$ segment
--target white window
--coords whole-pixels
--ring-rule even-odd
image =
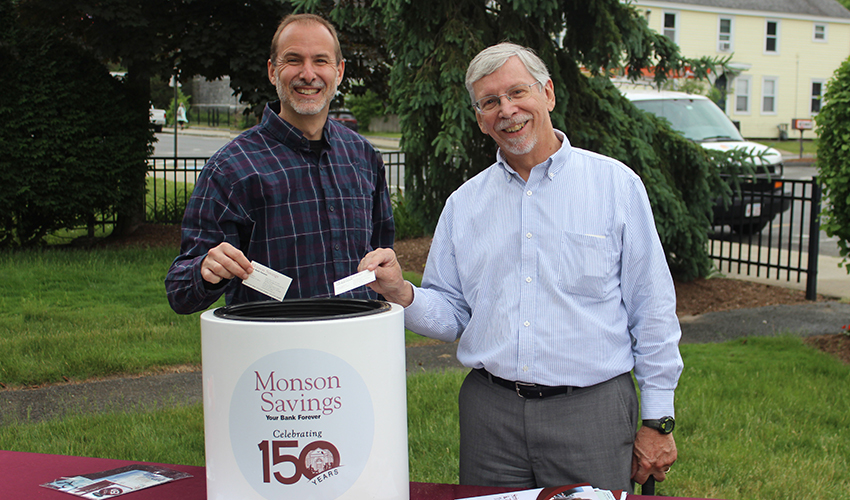
[[[735,110],[736,114],[750,114],[751,76],[742,76],[735,79]]]
[[[777,114],[776,105],[778,77],[770,77],[764,76],[762,82],[762,114],[774,115]]]
[[[815,23],[813,26],[813,42],[827,42],[827,25],[823,24]]]
[[[734,19],[730,17],[722,16],[718,18],[718,52],[733,52],[733,25]]]
[[[663,14],[663,31],[662,33],[673,41],[678,43],[678,12],[665,11]]]
[[[810,110],[812,115],[816,115],[820,111],[822,102],[822,96],[825,89],[825,80],[820,79],[814,80],[813,78],[811,86],[811,101]]]
[[[766,20],[765,27],[765,42],[764,49],[765,53],[774,54],[779,53],[779,20]]]

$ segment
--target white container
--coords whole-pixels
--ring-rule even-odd
[[[294,499],[299,500],[365,499],[376,500],[409,500],[406,388],[403,307],[379,301],[326,298],[250,303],[207,311],[201,317],[207,488],[208,500]]]

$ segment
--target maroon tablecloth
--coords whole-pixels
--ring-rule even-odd
[[[35,500],[66,500],[74,498],[66,493],[51,490],[39,486],[60,477],[88,474],[143,462],[7,451],[0,450],[0,498]],[[189,473],[192,477],[175,481],[132,493],[127,496],[128,500],[206,500],[206,480],[204,467],[164,464],[149,464],[163,466],[176,470]],[[513,491],[518,489],[410,482],[410,500],[448,500]],[[660,497],[629,495],[628,500],[660,500]],[[673,500],[670,496],[665,500]]]

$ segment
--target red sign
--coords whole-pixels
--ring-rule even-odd
[[[796,130],[812,130],[814,127],[814,121],[811,119],[792,119],[792,128]]]

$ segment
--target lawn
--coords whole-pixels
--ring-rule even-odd
[[[770,338],[747,338],[720,344],[682,345],[685,368],[677,393],[677,428],[675,435],[680,453],[669,479],[656,488],[661,495],[730,499],[792,499],[803,495],[814,498],[850,499],[850,368],[789,335]],[[0,253],[0,270],[5,274],[0,289],[0,382],[7,386],[85,379],[96,376],[137,372],[179,364],[200,365],[199,315],[180,316],[172,313],[164,297],[163,277],[177,249],[120,249],[116,250],[50,250]],[[41,423],[22,422],[0,427],[0,449],[197,465],[204,465],[203,409],[197,405],[177,408],[138,408],[138,412],[72,416]],[[454,483],[457,479],[457,393],[464,371],[452,370],[442,373],[423,373],[409,376],[407,393],[411,481]]]

